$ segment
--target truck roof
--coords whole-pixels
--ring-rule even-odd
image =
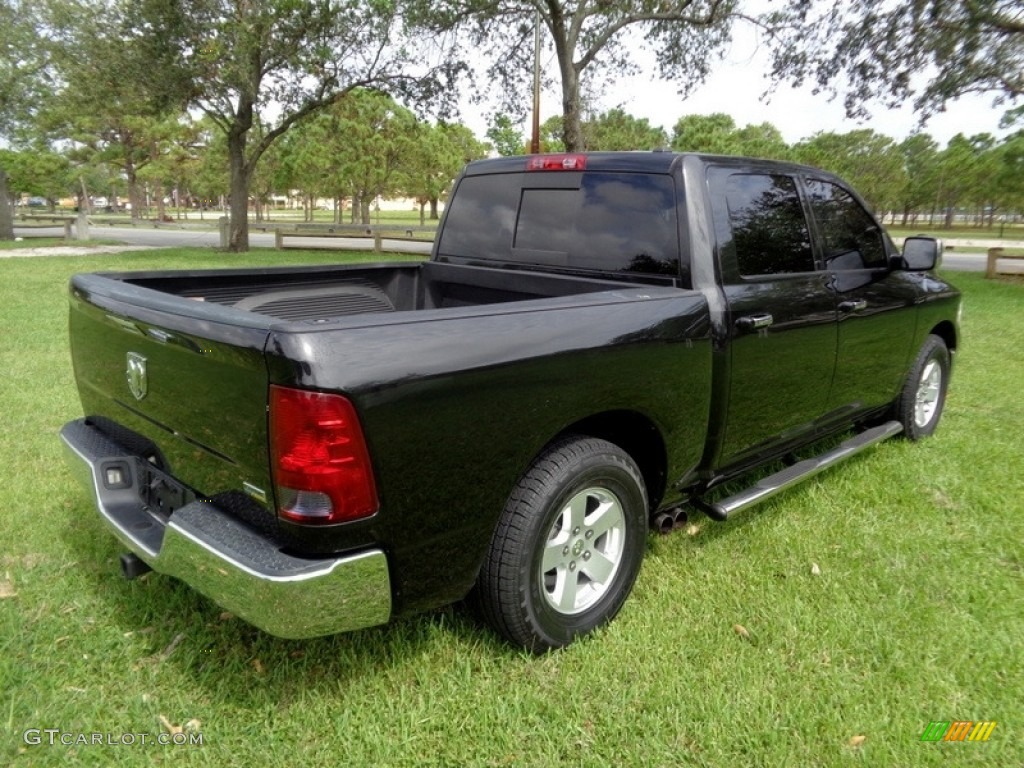
[[[702,163],[713,162],[733,164],[754,165],[765,167],[809,170],[808,166],[782,161],[688,152],[684,153],[660,150],[648,151],[585,152],[573,153],[557,153],[504,157],[473,161],[466,166],[465,175],[477,175],[526,171],[531,162],[547,163],[546,170],[555,170],[564,159],[572,163],[574,159],[584,158],[585,169],[593,171],[626,171],[654,173],[669,173],[674,166],[688,158],[693,158]],[[564,170],[583,169],[578,165],[564,165]]]

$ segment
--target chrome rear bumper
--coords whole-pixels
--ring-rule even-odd
[[[391,612],[391,591],[387,559],[381,550],[375,549],[348,556],[324,559],[306,559],[282,552],[278,544],[208,501],[195,499],[165,518],[153,512],[140,500],[138,470],[140,458],[130,454],[82,418],[64,425],[60,434],[70,468],[91,493],[102,518],[127,547],[155,570],[182,580],[233,613],[269,633],[283,638],[306,638],[354,630],[388,622]]]

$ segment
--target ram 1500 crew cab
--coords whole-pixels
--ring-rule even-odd
[[[70,346],[84,417],[64,426],[61,439],[103,519],[129,550],[122,562],[129,577],[149,567],[183,580],[241,617],[275,635],[298,638],[356,629],[472,596],[486,620],[506,638],[536,651],[560,647],[609,620],[621,609],[640,570],[649,522],[668,528],[684,504],[720,520],[891,435],[924,438],[939,422],[958,339],[959,292],[933,271],[942,249],[935,239],[909,238],[900,252],[854,190],[829,173],[803,166],[739,158],[665,153],[598,153],[507,158],[470,163],[454,188],[429,261],[417,263],[79,274],[70,283]],[[830,446],[726,496],[714,489],[826,439]]]

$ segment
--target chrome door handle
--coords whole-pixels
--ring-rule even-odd
[[[759,313],[759,314],[744,316],[737,319],[736,322],[737,327],[746,331],[766,328],[773,324],[773,316],[769,313]]]
[[[848,313],[853,312],[860,312],[867,308],[867,301],[862,299],[860,300],[856,300],[844,301],[839,304],[838,307],[840,311]]]

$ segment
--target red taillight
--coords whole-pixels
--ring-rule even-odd
[[[529,158],[527,164],[527,171],[550,170],[583,171],[586,166],[586,155],[580,154],[554,154],[552,155],[537,155]]]
[[[270,441],[273,476],[278,502],[278,513],[282,518],[300,523],[328,524],[350,521],[374,515],[379,505],[369,455],[357,415],[350,401],[341,395],[312,392],[271,385],[270,390]]]

